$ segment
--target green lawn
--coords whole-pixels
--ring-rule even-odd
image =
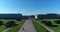
[[[0,26],[0,32],[1,32],[5,29],[7,28],[5,27],[7,26],[4,25]]]
[[[60,32],[60,25],[59,23],[58,27],[48,27],[50,28],[56,32]],[[57,24],[52,20],[50,21],[55,24]]]
[[[1,32],[8,27],[4,26],[6,25],[2,25],[1,27],[0,25],[0,32]],[[4,20],[0,20],[1,21],[3,21],[3,24],[7,23],[9,21]]]
[[[38,32],[47,32],[47,30],[46,30],[41,26],[37,23],[34,21],[36,20],[32,20],[33,23],[37,31]]]
[[[10,21],[13,21],[18,22],[15,20],[11,20],[13,19],[7,20],[8,19],[4,20],[6,19],[2,19],[0,20],[1,22],[2,20],[4,25],[0,26],[0,32],[1,32],[8,27],[5,26],[6,23]],[[22,25],[23,22],[24,21],[20,22]]]
[[[60,32],[60,24],[58,24],[57,23],[58,27],[48,27],[51,29],[55,31],[56,32]],[[56,24],[56,23],[53,21],[57,19],[51,19],[47,21],[51,21],[53,23],[51,24]],[[42,22],[42,20],[37,20],[40,22]],[[46,20],[47,20],[47,19],[46,18]]]
[[[19,21],[19,25],[15,27],[11,27],[13,28],[8,31],[9,32],[18,32],[18,31],[21,27],[25,21]]]

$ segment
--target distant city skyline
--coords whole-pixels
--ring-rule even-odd
[[[60,14],[60,0],[0,0],[0,13],[20,13],[24,15],[30,15],[43,14],[51,13]]]

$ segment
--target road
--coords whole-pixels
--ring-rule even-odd
[[[33,25],[32,21],[29,19],[26,21],[25,22],[21,28],[18,32],[36,32],[36,30]]]

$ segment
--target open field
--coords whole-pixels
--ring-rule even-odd
[[[47,30],[46,30],[41,26],[37,23],[35,22],[37,21],[33,20],[32,21],[37,31],[38,32],[47,32]]]
[[[58,25],[58,27],[54,27],[46,26],[48,27],[54,31],[56,32],[60,32],[60,24],[56,24],[55,21],[56,20],[60,20],[58,19],[52,19],[48,20],[50,19],[45,19],[46,21],[50,21],[53,25]],[[37,21],[42,22],[43,20],[39,20]]]

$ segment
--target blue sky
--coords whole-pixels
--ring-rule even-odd
[[[0,13],[20,13],[25,15],[29,15],[42,14],[51,13],[55,13],[60,14],[60,0],[0,0]]]

